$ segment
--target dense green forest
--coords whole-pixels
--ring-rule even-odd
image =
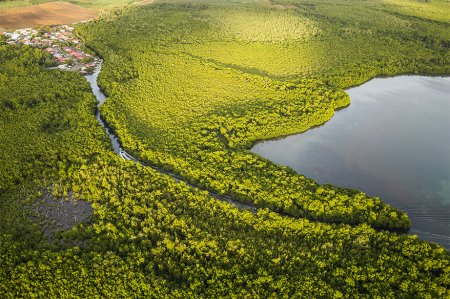
[[[327,121],[337,109],[350,104],[343,88],[359,84],[374,76],[404,73],[449,73],[450,26],[445,1],[297,1],[251,1],[247,3],[214,1],[168,1],[117,12],[78,27],[78,34],[105,60],[100,77],[100,84],[109,97],[101,109],[102,115],[115,131],[126,150],[145,162],[176,173],[199,188],[191,187],[153,169],[121,158],[113,153],[108,138],[95,119],[95,100],[85,79],[77,74],[45,69],[49,56],[39,50],[24,46],[8,46],[0,39],[0,261],[0,298],[407,298],[445,298],[450,296],[450,254],[442,247],[399,232],[408,229],[410,222],[406,214],[358,191],[320,185],[288,168],[276,165],[249,152],[248,148],[258,140],[300,132]],[[50,238],[41,230],[50,221],[38,213],[40,200],[47,196],[91,203],[94,211],[89,219],[67,230],[53,229]],[[211,196],[205,190],[211,190],[259,207],[258,212],[242,211]]]
[[[256,141],[300,132],[329,120],[335,109],[349,105],[349,98],[342,89],[365,81],[374,76],[416,72],[449,73],[449,23],[414,17],[381,2],[371,1],[361,5],[359,1],[301,2],[210,3],[177,3],[173,1],[130,10],[79,28],[79,33],[105,60],[104,70],[100,76],[100,84],[110,97],[101,111],[107,121],[116,131],[125,149],[151,164],[167,168],[199,186],[288,215],[333,223],[367,223],[376,228],[407,229],[410,225],[408,218],[401,212],[361,193],[328,186],[320,186],[311,180],[249,153],[247,149]]]

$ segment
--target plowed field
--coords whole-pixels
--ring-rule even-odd
[[[0,28],[11,29],[26,28],[35,25],[69,24],[94,18],[97,16],[98,12],[93,10],[88,9],[66,2],[51,2],[37,5],[22,7],[8,8],[0,10]]]

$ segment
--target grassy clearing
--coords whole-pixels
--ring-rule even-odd
[[[431,1],[423,0],[425,1],[415,0],[385,0],[383,1],[391,6],[395,7],[395,9],[404,14],[407,15],[439,21],[448,22],[450,21],[449,8],[450,2],[447,0],[435,0]]]
[[[1,1],[0,4],[0,9],[6,8],[17,7],[31,5],[33,4],[29,2],[31,1],[25,0],[21,1]]]

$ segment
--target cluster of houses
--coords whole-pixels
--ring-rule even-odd
[[[23,44],[38,47],[51,54],[54,58],[56,67],[62,70],[66,70],[77,71],[83,74],[91,73],[100,63],[100,59],[93,55],[89,54],[82,50],[82,44],[79,39],[78,40],[74,34],[74,27],[67,25],[58,25],[54,26],[47,26],[40,29],[27,28],[25,29],[20,29],[13,32],[2,32],[7,38],[7,44]]]

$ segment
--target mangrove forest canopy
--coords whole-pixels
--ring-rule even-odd
[[[79,74],[46,68],[51,54],[29,46],[8,45],[0,35],[0,256],[0,298],[448,298],[450,294],[450,254],[442,247],[406,234],[412,222],[404,212],[360,191],[320,184],[286,167],[280,166],[248,151],[256,141],[302,132],[330,120],[335,110],[351,104],[345,88],[361,84],[376,76],[410,73],[450,74],[450,6],[447,0],[304,0],[216,1],[162,0],[146,5],[129,7],[103,14],[99,19],[76,25],[76,34],[104,60],[98,82],[108,100],[99,108],[103,119],[113,129],[124,149],[149,167],[123,159],[114,153],[109,139],[95,118],[96,101],[87,81]],[[86,201],[94,208],[92,214],[67,229],[61,222]],[[257,208],[257,212],[243,210],[220,200],[220,196]],[[61,200],[75,204],[58,216],[51,202]],[[166,172],[173,173],[182,180],[176,180]]]

